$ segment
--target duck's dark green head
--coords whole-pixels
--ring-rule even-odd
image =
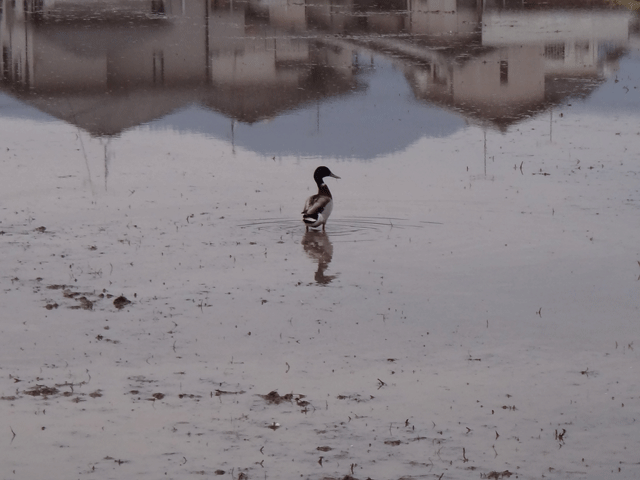
[[[341,179],[337,175],[333,174],[328,167],[324,166],[320,166],[315,170],[314,175],[314,179],[318,185],[319,186],[323,184],[323,178],[328,177],[326,176],[332,177],[337,179]]]

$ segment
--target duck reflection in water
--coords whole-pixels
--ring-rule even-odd
[[[325,271],[328,267],[332,259],[333,251],[333,246],[327,234],[321,231],[310,230],[305,233],[302,239],[302,244],[304,249],[308,256],[318,263],[318,268],[315,274],[315,280],[317,284],[326,285],[332,282],[338,275],[325,275]]]

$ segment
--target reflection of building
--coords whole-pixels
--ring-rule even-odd
[[[200,104],[222,112],[238,120],[251,122],[271,117],[286,110],[328,95],[335,95],[357,88],[351,70],[351,52],[322,51],[313,40],[291,38],[289,32],[304,28],[304,10],[292,2],[290,7],[281,4],[258,11],[246,2],[212,2],[205,0],[111,1],[105,11],[92,12],[85,1],[49,1],[29,0],[18,3],[4,0],[1,32],[3,83],[24,100],[54,116],[79,126],[96,135],[113,135],[133,126],[153,120],[189,104]]]
[[[502,129],[571,95],[587,94],[617,67],[617,59],[630,40],[629,10],[608,8],[605,0],[587,0],[597,11],[587,9],[555,10],[540,2],[510,0],[314,0],[304,4],[297,0],[106,0],[94,3],[83,0],[1,0],[2,84],[21,99],[54,116],[81,127],[95,135],[113,135],[191,104],[200,105],[242,122],[253,123],[323,99],[353,92],[361,86],[357,50],[384,55],[402,69],[416,97]],[[576,0],[560,0],[559,5],[573,5]]]
[[[603,1],[590,1],[591,9],[556,10],[516,0],[408,0],[408,11],[403,29],[409,36],[390,37],[382,35],[354,40],[362,47],[398,57],[416,97],[453,109],[481,122],[503,129],[572,95],[586,95],[598,86],[609,74],[617,69],[617,59],[629,42],[630,11],[623,9],[612,9]],[[570,5],[570,0],[563,0],[562,5]]]
[[[353,90],[356,86],[352,70],[352,54],[350,50],[322,48],[316,41],[299,35],[306,30],[305,6],[292,0],[272,5],[255,4],[234,0],[214,0],[209,18],[209,40],[210,86],[202,98],[202,103],[235,119],[246,122],[252,122],[271,117],[300,105]]]

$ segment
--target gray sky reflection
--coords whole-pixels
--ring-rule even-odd
[[[382,61],[366,76],[367,88],[353,94],[320,103],[278,116],[270,120],[251,124],[236,122],[219,113],[196,106],[169,115],[149,124],[153,128],[164,128],[201,133],[234,142],[235,146],[270,155],[331,156],[340,157],[370,158],[401,150],[423,137],[447,136],[464,127],[465,121],[463,117],[436,107],[416,103],[401,72],[397,71],[387,62]]]

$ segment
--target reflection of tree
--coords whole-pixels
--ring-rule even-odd
[[[333,251],[333,246],[328,236],[325,232],[311,230],[305,233],[301,242],[306,253],[311,258],[318,263],[318,268],[315,274],[315,280],[318,284],[327,285],[337,277],[337,275],[325,275],[324,272],[328,267],[332,259]]]

